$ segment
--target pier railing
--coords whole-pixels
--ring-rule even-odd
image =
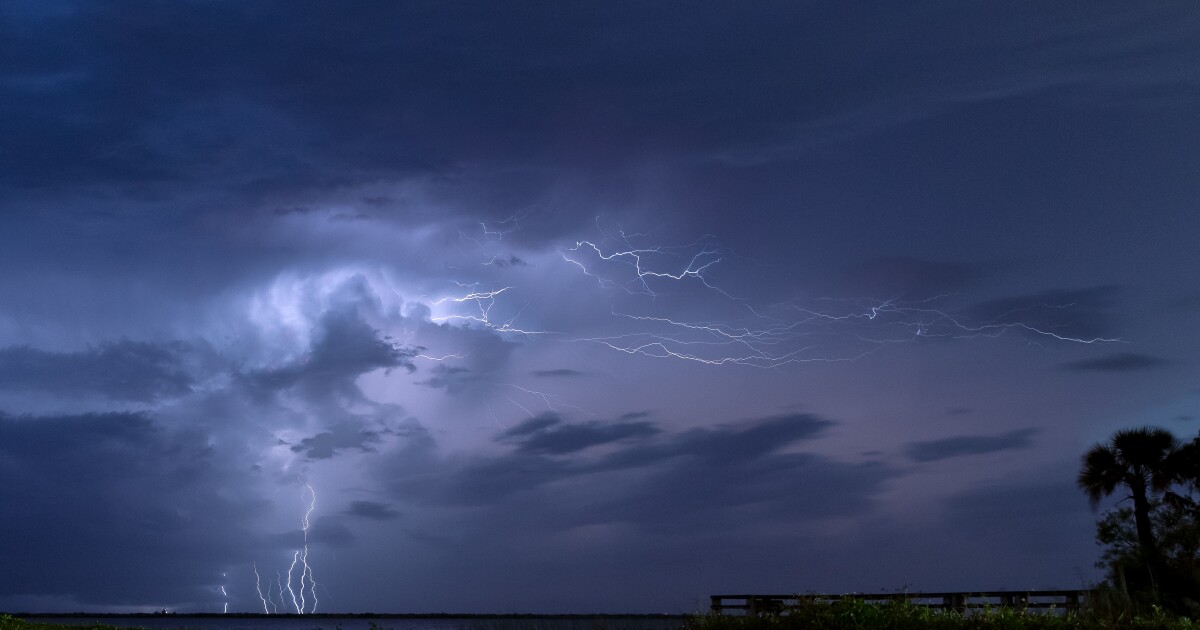
[[[821,602],[828,603],[845,599],[861,600],[873,603],[885,603],[891,601],[903,601],[917,605],[965,613],[971,609],[1006,607],[1020,610],[1031,609],[1076,611],[1092,591],[1086,590],[1004,590],[998,591],[942,592],[924,592],[823,594],[762,595],[758,594],[710,595],[712,612],[722,614],[728,611],[740,611],[748,615],[758,615],[784,612],[788,606],[808,602]]]

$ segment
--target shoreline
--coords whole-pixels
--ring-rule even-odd
[[[693,616],[688,613],[617,612],[585,613],[581,612],[563,613],[520,612],[514,613],[430,612],[327,612],[307,613],[213,612],[0,612],[8,616],[26,619],[175,619],[183,618],[204,619],[448,619],[684,619]]]

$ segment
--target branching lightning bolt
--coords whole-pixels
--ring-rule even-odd
[[[744,315],[734,320],[681,319],[652,313],[609,312],[619,324],[612,334],[571,338],[572,342],[594,343],[626,354],[690,361],[710,365],[732,364],[765,368],[776,368],[795,363],[857,360],[890,344],[915,342],[923,338],[995,337],[1014,330],[1057,341],[1086,344],[1123,342],[1118,338],[1067,335],[1020,320],[1017,310],[1002,314],[989,321],[972,322],[934,305],[952,296],[943,295],[914,301],[900,299],[841,301],[833,311],[788,303],[766,309],[757,308],[713,283],[708,274],[731,253],[713,244],[709,236],[684,246],[635,246],[630,243],[631,236],[621,230],[616,248],[583,239],[559,252],[563,260],[599,282],[602,288],[619,290],[631,296],[648,296],[653,304],[668,295],[688,295],[685,283],[692,283],[741,309]],[[1040,304],[1041,309],[1069,308],[1070,304]]]
[[[722,285],[722,270],[747,260],[708,235],[681,245],[653,243],[654,232],[629,232],[620,227],[606,230],[597,216],[598,240],[577,239],[558,248],[557,255],[566,266],[596,281],[609,303],[603,316],[609,318],[600,333],[580,334],[565,330],[544,330],[516,324],[526,310],[535,311],[542,296],[527,294],[510,278],[489,283],[465,280],[453,282],[458,289],[429,302],[436,310],[430,321],[480,327],[501,334],[534,336],[576,344],[590,344],[623,354],[715,366],[731,365],[770,369],[805,363],[857,361],[891,346],[943,339],[993,338],[1018,331],[1029,342],[1045,341],[1081,344],[1119,343],[1119,338],[1070,334],[1047,323],[1047,310],[1070,308],[1071,303],[1047,303],[976,318],[958,305],[959,295],[941,295],[912,299],[902,295],[870,299],[817,298],[758,305]],[[481,223],[475,236],[460,235],[481,248],[485,267],[504,267],[497,244],[527,217],[521,213],[493,226]],[[563,403],[556,397],[517,385],[507,385],[512,391],[496,393],[526,415],[535,416],[535,404],[554,411]],[[437,361],[466,357],[461,354],[419,354],[414,357]],[[585,305],[597,295],[562,298]],[[536,397],[532,405],[523,396]],[[489,404],[489,413],[499,422]]]
[[[261,578],[255,562],[252,565],[254,571],[255,577],[256,590],[259,597],[262,602],[264,610],[264,614],[269,614],[270,612],[267,599],[263,594],[261,586]]]
[[[285,579],[280,572],[276,571],[276,582],[279,600],[286,611],[286,603],[289,597],[296,614],[315,613],[319,602],[316,590],[317,585],[312,566],[308,561],[309,555],[308,536],[311,525],[311,515],[315,509],[317,499],[315,491],[310,484],[305,483],[301,494],[302,498],[307,497],[308,503],[301,520],[301,527],[303,538],[302,547],[294,551]],[[268,582],[268,594],[264,596],[261,585],[261,579],[256,563],[252,563],[258,595],[263,604],[264,612],[270,614],[269,606],[278,612]],[[311,597],[311,607],[306,596],[306,589]],[[296,578],[297,567],[301,570]],[[287,591],[286,598],[284,593],[285,587]],[[298,588],[294,586],[298,581]]]
[[[437,362],[443,362],[452,359],[464,359],[467,355],[463,353],[452,353],[439,356],[432,356],[421,353],[414,355],[414,358],[424,359]]]
[[[303,614],[303,608],[300,602],[303,601],[301,592],[301,599],[298,601],[292,585],[293,581],[293,573],[298,561],[299,555],[299,551],[294,552],[294,553],[292,562],[288,569],[286,585],[290,596],[292,600],[293,606],[298,614]]]
[[[589,415],[595,415],[579,406],[566,403],[563,396],[530,389],[514,384],[508,384],[508,387],[512,388],[541,400],[549,411],[558,412],[561,407],[571,408]],[[532,417],[534,414],[527,408],[517,403],[514,399],[509,398],[509,400],[516,404],[528,413]]]
[[[286,601],[284,598],[282,577],[279,571],[276,571],[276,583],[278,591],[279,601],[286,611]]]
[[[690,248],[695,245],[672,247],[659,246],[647,248],[611,251],[607,254],[591,241],[577,241],[573,247],[559,252],[563,259],[583,270],[585,274],[596,278],[604,286],[619,287],[630,293],[638,292],[652,296],[658,295],[650,286],[651,279],[679,280],[696,279],[711,289],[719,290],[705,278],[704,273],[707,269],[721,261],[721,250],[709,245],[703,245],[700,250],[692,254],[686,265],[680,270],[673,273],[669,271],[655,271],[648,268],[642,259],[655,254],[672,254],[673,250]],[[600,260],[620,262],[633,268],[635,278],[625,283],[617,283],[590,272],[587,267],[571,255],[583,249],[591,250]],[[634,291],[631,284],[641,290]]]
[[[513,289],[511,285],[491,290],[479,290],[477,283],[466,284],[455,282],[458,286],[468,290],[466,294],[440,298],[432,302],[435,307],[448,302],[461,304],[470,303],[475,305],[478,314],[453,314],[431,317],[432,322],[460,322],[477,324],[500,333],[513,333],[523,335],[542,335],[553,334],[548,331],[524,329],[514,325],[524,310],[523,306],[516,314],[504,320],[494,320],[491,315],[491,310],[496,304],[498,297]]]
[[[303,569],[300,578],[301,608],[300,612],[304,612],[304,581],[307,576],[313,603],[309,613],[316,613],[318,602],[316,591],[316,584],[311,566],[308,562],[308,533],[310,526],[310,515],[315,510],[317,498],[315,490],[306,482],[305,487],[312,498],[302,520],[302,527],[304,538],[304,543],[301,558]]]

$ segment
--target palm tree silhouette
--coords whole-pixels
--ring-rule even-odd
[[[1150,519],[1150,493],[1166,491],[1176,477],[1175,465],[1172,457],[1179,448],[1177,440],[1170,432],[1160,428],[1143,427],[1115,432],[1107,444],[1096,444],[1084,454],[1077,482],[1095,507],[1103,497],[1112,495],[1120,485],[1128,488],[1132,500],[1138,541],[1145,558],[1153,562],[1157,555],[1157,547]]]
[[[1195,490],[1200,490],[1200,435],[1191,441],[1181,446],[1177,452],[1175,471],[1179,481],[1192,486]]]
[[[1190,510],[1200,516],[1200,507],[1188,493],[1200,492],[1200,436],[1189,442],[1184,444],[1175,450],[1170,457],[1168,463],[1173,477],[1173,481],[1181,486],[1180,493],[1168,491],[1164,496],[1164,502],[1178,510],[1186,511]]]

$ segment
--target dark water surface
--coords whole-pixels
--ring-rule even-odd
[[[684,616],[662,615],[488,615],[383,616],[293,615],[119,615],[74,616],[29,617],[35,622],[71,625],[90,625],[95,623],[126,628],[144,628],[148,630],[645,630],[678,630],[684,623]]]

